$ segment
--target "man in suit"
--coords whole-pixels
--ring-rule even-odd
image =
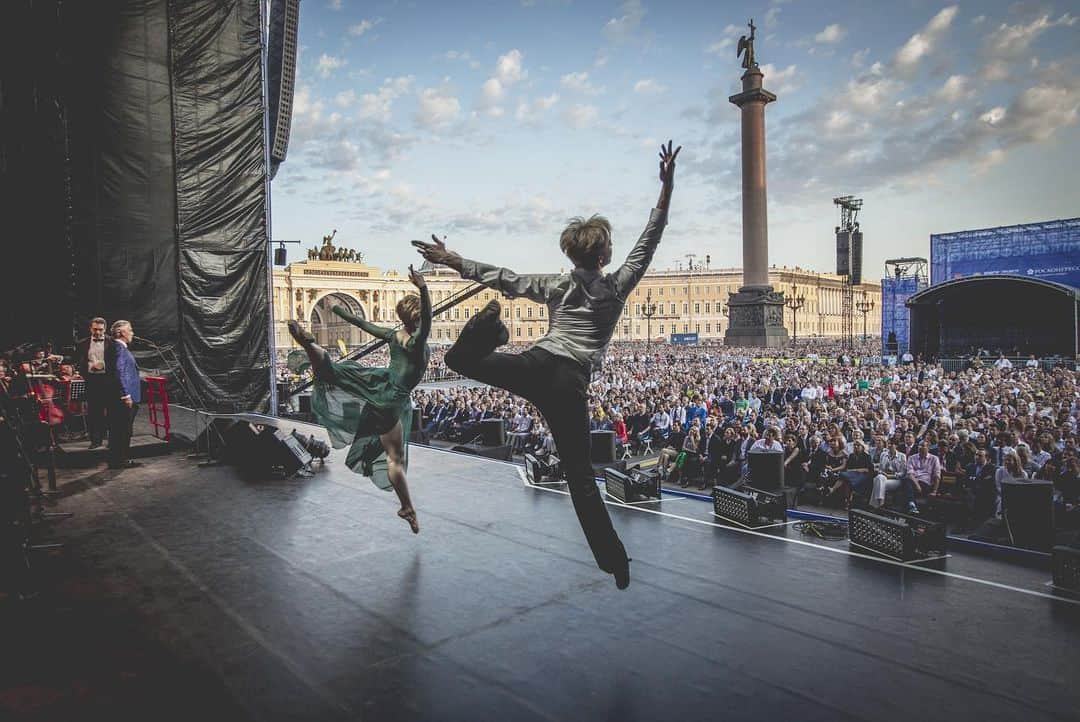
[[[106,367],[114,370],[115,383],[112,388],[109,410],[109,467],[115,469],[129,468],[142,465],[129,459],[132,426],[141,400],[141,380],[138,367],[134,357],[128,347],[134,336],[131,324],[125,320],[117,320],[112,326],[112,359],[106,358]]]
[[[102,445],[106,430],[106,411],[111,401],[110,392],[115,386],[115,371],[106,364],[106,358],[115,356],[112,340],[106,337],[106,322],[104,318],[96,317],[89,322],[89,337],[79,342],[76,348],[75,360],[78,371],[85,381],[85,397],[87,408],[86,420],[88,433],[90,437],[90,449],[96,449]]]

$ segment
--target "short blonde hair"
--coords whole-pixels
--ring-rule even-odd
[[[560,238],[560,248],[578,267],[598,268],[610,261],[611,225],[605,217],[595,214],[587,219],[580,217],[571,218]]]
[[[420,297],[415,294],[409,294],[402,298],[396,305],[396,312],[403,325],[412,330],[418,328],[420,319],[421,307]]]

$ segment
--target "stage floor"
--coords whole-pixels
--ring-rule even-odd
[[[416,537],[396,515],[396,498],[343,468],[340,451],[314,477],[284,481],[243,481],[228,467],[200,468],[180,454],[148,460],[142,469],[96,474],[70,485],[58,508],[77,513],[55,529],[68,548],[52,563],[92,587],[93,603],[72,598],[63,577],[43,595],[40,609],[54,609],[70,625],[123,618],[123,633],[147,640],[137,659],[161,657],[158,701],[128,700],[114,690],[115,708],[84,691],[97,712],[124,711],[115,718],[181,718],[200,694],[199,710],[255,719],[482,720],[957,720],[1075,719],[1080,705],[1080,604],[1049,595],[1048,574],[958,554],[930,563],[902,564],[853,553],[845,543],[813,543],[784,526],[755,531],[718,525],[708,504],[679,498],[628,507],[611,502],[612,517],[633,559],[631,587],[622,593],[592,562],[563,486],[527,487],[517,466],[413,446],[409,476],[423,531]],[[95,659],[77,634],[51,643],[51,659]],[[35,683],[31,663],[0,694],[0,705]],[[63,707],[7,707],[27,714],[87,709],[69,695]],[[54,685],[68,678],[64,662],[52,666]]]

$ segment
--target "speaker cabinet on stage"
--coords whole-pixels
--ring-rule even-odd
[[[1007,528],[1013,545],[1020,547],[1047,552],[1053,547],[1055,536],[1052,498],[1053,494],[1053,483],[1048,481],[1015,482],[1005,481],[1002,490],[1002,505]]]
[[[594,477],[603,477],[606,469],[613,469],[621,473],[625,473],[627,467],[626,460],[616,460],[618,461],[602,462],[594,462],[591,464],[593,469]]]
[[[591,461],[595,464],[614,462],[616,454],[616,447],[615,432],[610,430],[595,430],[591,432]]]
[[[525,460],[526,476],[530,483],[557,482],[561,477],[560,461],[558,457],[553,455],[548,455],[542,458],[537,457],[532,454],[525,454]]]
[[[775,451],[759,451],[752,451],[747,455],[750,475],[750,485],[759,490],[772,492],[779,491],[784,485],[784,453]]]
[[[464,444],[451,447],[451,451],[504,461],[511,461],[512,457],[512,447],[507,444],[496,446],[489,446],[482,444]]]
[[[412,411],[411,419],[410,437],[416,437],[423,427],[422,419],[423,415],[423,408],[414,408]]]
[[[1071,592],[1075,594],[1080,594],[1080,547],[1056,546],[1052,550],[1052,574],[1053,584],[1055,588]]]
[[[849,512],[848,534],[851,543],[903,561],[909,561],[946,550],[946,536],[944,524],[882,508],[871,511],[853,508]]]
[[[300,413],[304,413],[308,414],[312,413],[311,405],[312,401],[312,395],[308,393],[298,395],[298,404]]]
[[[253,468],[260,472],[280,474],[286,477],[291,477],[313,460],[312,456],[293,435],[271,426],[265,426],[259,434],[257,455],[253,462]]]
[[[483,439],[484,445],[493,447],[506,445],[505,421],[500,418],[483,419],[480,423],[480,429]]]

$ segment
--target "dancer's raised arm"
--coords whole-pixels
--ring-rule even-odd
[[[419,325],[417,330],[412,336],[409,342],[412,346],[425,344],[429,336],[432,323],[432,304],[425,278],[410,265],[409,270],[409,280],[417,287],[421,302],[421,307]]]
[[[613,277],[617,291],[622,298],[626,298],[643,276],[651,262],[660,241],[667,222],[667,213],[673,189],[675,162],[681,146],[672,150],[672,144],[670,140],[666,147],[662,144],[660,154],[660,163],[659,176],[662,186],[656,206],[651,213],[646,227],[622,266],[614,272]]]
[[[388,339],[394,334],[394,330],[375,325],[360,317],[356,316],[340,305],[334,305],[331,310],[337,315],[351,324],[360,328],[364,331],[379,339],[384,340]]]
[[[551,289],[562,279],[558,274],[518,274],[509,269],[464,258],[458,253],[447,248],[444,242],[433,234],[431,243],[411,241],[420,254],[429,262],[446,266],[455,270],[464,278],[477,281],[488,287],[498,291],[508,298],[525,297],[539,303],[547,303]]]

